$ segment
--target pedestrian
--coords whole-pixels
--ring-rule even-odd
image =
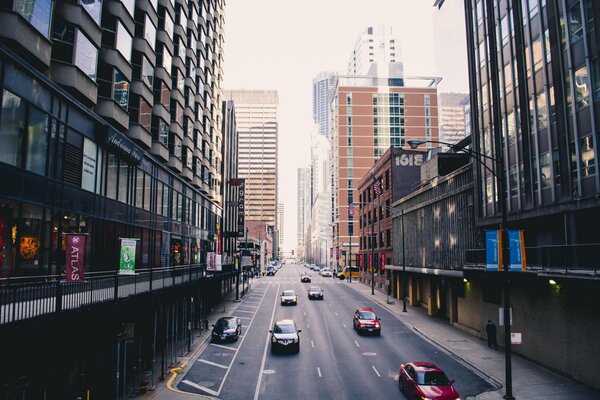
[[[489,348],[498,349],[497,341],[496,337],[497,331],[495,324],[490,320],[489,319],[485,327],[487,335],[488,346]]]

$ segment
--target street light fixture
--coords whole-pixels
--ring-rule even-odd
[[[508,242],[505,232],[507,223],[506,204],[504,193],[505,175],[501,147],[500,137],[496,133],[494,146],[497,150],[494,158],[474,151],[470,149],[462,148],[450,143],[432,140],[422,140],[416,139],[408,140],[407,142],[411,149],[415,149],[419,146],[426,143],[435,143],[445,145],[455,150],[464,152],[477,161],[492,174],[496,181],[496,193],[499,199],[499,207],[501,215],[501,221],[500,226],[502,246],[500,250],[502,255],[502,268],[504,276],[504,299],[503,320],[505,329],[504,333],[505,355],[506,394],[503,398],[510,399],[515,399],[512,395],[512,364],[511,359],[512,353],[511,348],[510,289],[509,270],[506,261],[504,244]],[[495,171],[488,167],[480,158],[485,158],[495,163]]]

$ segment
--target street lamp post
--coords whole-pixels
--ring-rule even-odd
[[[407,313],[406,304],[406,268],[405,245],[405,240],[404,223],[403,218],[404,220],[404,208],[401,211],[401,224],[402,246],[402,289],[403,307],[402,311]]]
[[[505,399],[515,399],[512,395],[512,360],[510,314],[510,288],[509,271],[505,255],[505,244],[508,243],[505,232],[507,223],[506,206],[506,202],[504,194],[505,174],[503,166],[503,158],[501,148],[501,142],[500,135],[497,131],[494,136],[494,146],[496,150],[495,157],[488,156],[471,150],[467,150],[463,148],[458,148],[453,144],[445,142],[429,140],[408,140],[407,142],[412,149],[416,149],[419,145],[427,143],[436,143],[449,146],[449,147],[465,153],[477,161],[487,170],[493,175],[496,180],[496,194],[499,200],[498,204],[501,217],[500,229],[501,235],[501,246],[500,251],[502,255],[502,269],[504,277],[503,291],[504,293],[503,312],[505,356],[505,370],[506,390]],[[489,168],[479,157],[485,158],[495,163],[495,171]]]

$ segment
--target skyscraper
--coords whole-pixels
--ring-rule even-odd
[[[285,238],[285,217],[284,219],[285,210],[284,203],[278,203],[278,227],[277,231],[278,231],[279,246],[280,250],[284,250]]]
[[[226,90],[223,98],[233,100],[235,107],[236,122],[239,136],[238,161],[238,176],[245,179],[246,190],[245,197],[245,211],[246,225],[250,228],[249,235],[260,240],[264,239],[270,227],[272,233],[277,227],[277,198],[278,183],[277,179],[278,167],[278,128],[277,117],[278,95],[276,91],[268,90]],[[274,246],[266,253],[271,253],[278,246]]]
[[[377,76],[381,78],[402,78],[404,74],[401,58],[400,39],[394,35],[391,27],[386,27],[383,25],[368,27],[368,28],[360,34],[355,44],[348,62],[347,71],[347,75],[355,75],[362,76],[366,75]]]
[[[316,124],[318,124],[319,133],[329,138],[330,133],[329,120],[330,120],[329,107],[329,102],[332,90],[335,85],[335,74],[328,72],[320,72],[313,80],[313,119]]]

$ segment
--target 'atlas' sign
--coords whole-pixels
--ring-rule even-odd
[[[237,227],[237,231],[238,237],[244,237],[245,213],[245,179],[239,179],[237,183],[238,193],[238,208]]]
[[[66,280],[74,282],[84,282],[85,262],[86,234],[78,234],[66,233]]]

